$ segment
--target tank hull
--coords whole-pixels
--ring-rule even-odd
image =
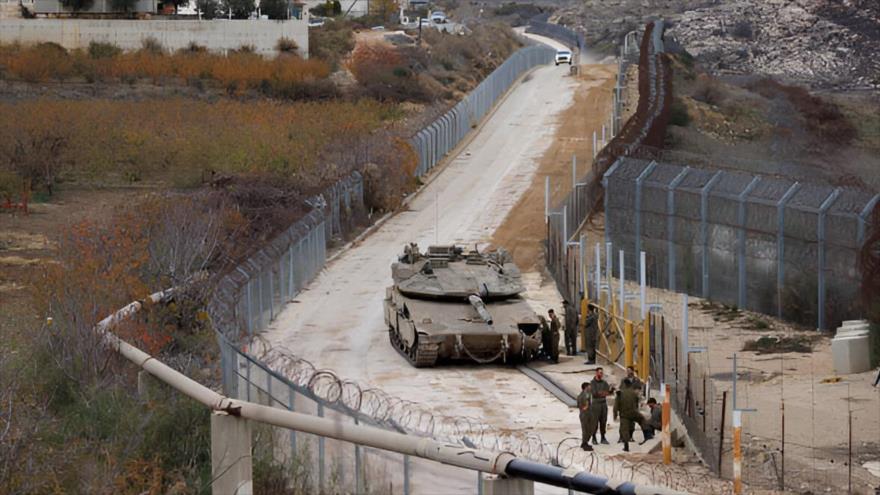
[[[480,363],[515,363],[532,359],[537,353],[540,346],[540,323],[535,314],[524,300],[518,297],[485,303],[485,308],[492,316],[491,324],[487,323],[473,306],[467,303],[414,298],[403,294],[394,287],[388,287],[384,304],[385,321],[388,326],[391,344],[416,367],[432,366],[440,361],[468,361]]]

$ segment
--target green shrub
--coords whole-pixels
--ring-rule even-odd
[[[153,36],[148,37],[143,39],[141,43],[143,51],[154,54],[163,54],[165,50],[159,41]]]
[[[296,53],[299,48],[298,44],[292,39],[286,37],[282,37],[277,41],[276,45],[276,49],[281,53]]]
[[[89,43],[87,51],[90,57],[94,59],[111,58],[118,55],[123,52],[119,47],[110,43],[98,42],[93,41]]]
[[[669,124],[682,127],[689,125],[690,121],[690,117],[686,106],[679,100],[675,100],[671,106],[669,116]]]

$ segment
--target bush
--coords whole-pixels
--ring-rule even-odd
[[[690,117],[686,105],[680,100],[676,99],[671,106],[669,116],[669,124],[682,127],[689,125],[690,121]]]
[[[137,0],[111,0],[111,5],[114,10],[123,12],[128,13],[134,10]]]
[[[399,50],[382,44],[363,44],[358,46],[353,54],[349,67],[357,80],[360,84],[365,95],[381,101],[429,101],[432,97],[423,86],[417,76],[406,64]]]
[[[165,53],[164,47],[161,44],[156,38],[152,36],[148,36],[142,40],[141,45],[142,46],[141,50],[148,53],[156,55],[160,55]]]
[[[298,44],[292,39],[283,37],[277,41],[276,45],[276,49],[281,53],[296,53],[299,48]]]
[[[231,11],[233,19],[247,19],[256,9],[256,0],[225,0],[225,7],[227,13]]]
[[[288,6],[289,4],[287,0],[260,0],[260,14],[269,16],[269,19],[278,20],[286,19],[289,17],[288,12]]]
[[[209,20],[217,18],[222,16],[224,12],[223,7],[219,0],[197,0],[196,4],[203,18]]]
[[[93,41],[89,43],[87,51],[90,57],[94,59],[111,58],[123,53],[121,49],[115,45],[109,43],[97,42]]]
[[[692,95],[693,99],[715,106],[719,106],[727,99],[727,94],[722,84],[716,79],[710,76],[705,75],[701,75],[698,80],[693,90]]]
[[[311,58],[323,60],[335,67],[344,58],[353,50],[355,45],[354,34],[351,23],[346,20],[339,19],[332,22],[327,22],[323,26],[309,29],[309,54]]]
[[[337,0],[328,0],[310,9],[310,14],[321,17],[334,17],[339,16],[342,12],[341,3]]]

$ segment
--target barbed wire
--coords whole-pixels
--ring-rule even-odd
[[[309,361],[284,348],[274,347],[267,349],[259,358],[265,365],[288,378],[295,386],[303,388],[327,406],[338,405],[345,409],[367,416],[376,422],[414,435],[431,437],[435,439],[473,448],[511,452],[520,457],[569,469],[582,470],[616,480],[662,485],[674,489],[706,494],[726,495],[733,492],[731,484],[715,477],[696,464],[670,465],[644,460],[625,459],[616,455],[603,455],[582,450],[580,446],[580,438],[568,437],[554,444],[544,440],[540,434],[533,431],[517,431],[497,428],[478,418],[437,413],[424,404],[394,396],[378,388],[366,386],[340,377],[332,370],[318,368]]]

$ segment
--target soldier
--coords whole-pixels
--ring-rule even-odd
[[[592,398],[591,405],[591,409],[593,412],[593,416],[598,424],[598,429],[601,434],[601,443],[607,445],[608,443],[605,436],[607,424],[607,397],[613,394],[614,388],[607,383],[604,379],[603,369],[599,366],[595,371],[595,376],[590,383],[591,393]],[[594,428],[592,436],[593,444],[597,444]]]
[[[644,440],[642,444],[654,437],[655,432],[661,430],[662,426],[662,409],[654,397],[647,399],[647,404],[650,410],[650,416],[643,424]]]
[[[588,311],[583,320],[582,324],[585,329],[587,359],[584,364],[589,365],[595,364],[596,356],[596,350],[598,333],[598,315],[595,309],[595,305],[588,305]]]
[[[590,384],[584,381],[581,386],[582,391],[577,398],[577,402],[579,411],[579,418],[582,434],[582,439],[581,448],[586,451],[592,451],[593,449],[588,440],[595,434],[596,424],[595,418],[590,410],[591,400]]]
[[[644,423],[644,419],[638,410],[639,406],[639,395],[633,387],[629,378],[625,379],[620,391],[616,406],[618,408],[620,416],[620,437],[624,445],[623,451],[629,452],[629,442],[632,441],[635,425],[638,424],[641,428]]]
[[[577,310],[574,305],[567,300],[564,301],[565,321],[565,327],[564,331],[565,335],[565,346],[567,355],[572,356],[576,355],[577,351],[576,344],[576,338],[578,323],[578,317]]]
[[[631,381],[630,387],[634,389],[638,394],[642,393],[644,387],[642,381],[635,375],[634,366],[627,366],[627,373],[626,377],[622,380],[619,388],[621,389],[625,388],[623,383],[627,380]]]
[[[543,316],[539,316],[541,326],[542,346],[542,351],[545,357],[556,363],[558,362],[559,350],[559,337],[558,332],[552,332],[546,320]]]
[[[627,375],[621,381],[616,397],[619,398],[620,390],[629,387],[636,391],[637,395],[641,395],[643,389],[643,385],[639,378],[635,374],[633,366],[627,366]],[[613,409],[613,415],[614,421],[618,419],[619,410],[617,401],[616,400]],[[631,385],[624,385],[628,380]],[[620,442],[622,442],[621,438]]]

